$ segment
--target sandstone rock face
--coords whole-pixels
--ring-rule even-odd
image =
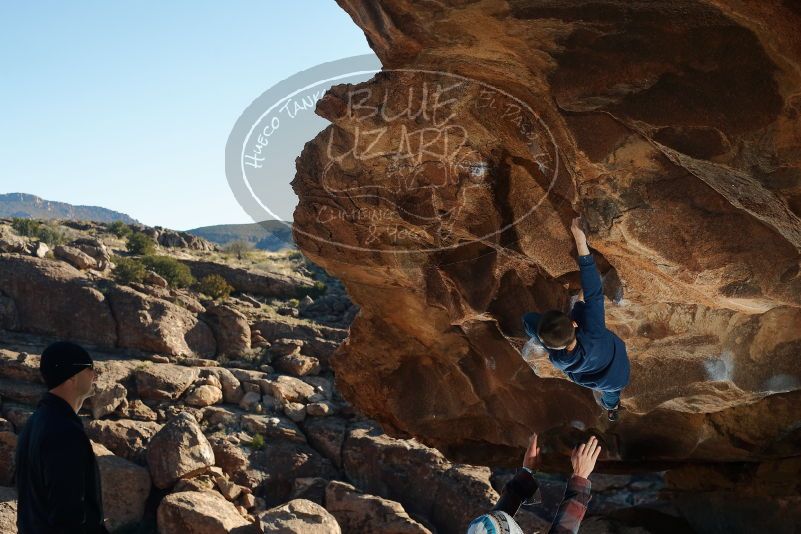
[[[375,496],[364,494],[355,489],[352,485],[336,481],[331,481],[326,488],[326,508],[335,518],[344,532],[399,534],[430,534],[430,530],[411,518],[400,503]]]
[[[114,286],[109,293],[111,308],[117,321],[119,334],[118,345],[122,347],[136,348],[153,352],[177,355],[182,354],[196,354],[202,356],[215,355],[216,347],[211,329],[187,310],[172,303],[149,296],[124,286]]]
[[[341,534],[341,530],[335,518],[322,507],[314,502],[303,499],[295,499],[282,506],[271,509],[260,516],[261,531],[265,534],[271,533],[292,534]]]
[[[293,185],[298,197],[293,238],[305,255],[343,281],[361,311],[333,362],[343,395],[388,429],[413,434],[451,455],[477,463],[516,462],[530,432],[547,433],[556,451],[574,430],[597,427],[598,412],[588,391],[566,381],[537,378],[520,357],[525,338],[520,318],[525,311],[565,308],[578,283],[575,249],[568,228],[572,216],[584,216],[590,245],[605,281],[607,326],[627,342],[633,377],[622,401],[628,413],[607,439],[612,458],[627,461],[686,458],[724,460],[772,456],[780,425],[795,425],[798,418],[781,412],[788,399],[801,400],[801,373],[793,355],[801,351],[801,126],[798,94],[801,90],[801,13],[788,2],[757,4],[726,0],[705,3],[545,2],[521,0],[504,4],[452,1],[434,3],[339,1],[366,36],[387,71],[360,85],[335,85],[318,104],[316,112],[333,123],[303,148]],[[745,417],[774,412],[771,423]],[[347,216],[320,217],[322,209]],[[366,131],[385,133],[367,139]]]
[[[186,412],[175,415],[151,440],[147,449],[147,461],[153,482],[156,487],[163,489],[169,488],[181,477],[214,465],[214,452],[194,418]]]
[[[227,304],[212,304],[206,308],[206,319],[213,331],[216,340],[218,353],[226,355],[237,355],[251,347],[250,329],[247,318],[239,311]]]
[[[158,531],[163,534],[227,534],[231,532],[239,534],[257,534],[259,529],[242,517],[233,504],[214,491],[185,491],[170,494],[161,501],[157,513],[157,519]]]
[[[114,347],[116,343],[116,324],[104,295],[89,284],[85,274],[64,262],[32,257],[22,257],[9,254],[0,254],[0,291],[14,301],[19,330],[79,341],[86,341],[99,346]]]
[[[349,480],[365,492],[400,502],[406,511],[430,518],[440,533],[447,534],[463,533],[478,511],[490,510],[496,503],[498,496],[489,483],[489,468],[453,464],[444,458],[440,452],[413,441],[394,439],[368,424],[360,424],[351,428],[342,449],[343,466]]]
[[[103,445],[96,443],[92,443],[100,471],[104,514],[108,522],[108,528],[112,530],[141,521],[144,514],[145,504],[151,488],[151,481],[147,469],[115,455]]]
[[[181,260],[188,266],[195,277],[200,279],[210,274],[216,274],[222,276],[235,290],[263,296],[289,298],[294,297],[299,289],[314,287],[310,281],[296,276],[289,276],[276,273],[256,272],[245,269],[212,262],[192,260]]]

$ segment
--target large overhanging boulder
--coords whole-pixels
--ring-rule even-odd
[[[627,461],[686,459],[741,460],[799,453],[799,411],[792,408],[801,398],[801,178],[801,12],[790,2],[746,3],[735,0],[644,2],[612,1],[410,2],[403,0],[339,0],[364,33],[386,70],[360,85],[334,85],[315,110],[333,123],[304,147],[292,186],[299,196],[293,238],[305,255],[341,279],[361,310],[333,361],[343,395],[392,432],[414,435],[452,456],[475,462],[516,461],[530,431],[541,432],[548,450],[558,450],[586,429],[603,431],[612,458]],[[632,363],[632,381],[624,396],[625,413],[616,427],[606,428],[589,391],[557,378],[537,378],[519,355],[526,340],[520,318],[525,311],[565,308],[579,281],[569,224],[577,214],[587,220],[589,241],[605,280],[607,325],[626,341]]]

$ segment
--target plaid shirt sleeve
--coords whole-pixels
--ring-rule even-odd
[[[568,482],[564,497],[560,505],[553,523],[547,534],[577,534],[582,520],[585,514],[590,497],[591,484],[589,480],[575,475],[573,475]]]

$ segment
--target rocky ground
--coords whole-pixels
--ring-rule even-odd
[[[16,437],[45,389],[38,374],[40,352],[54,339],[78,340],[92,352],[98,371],[96,391],[80,412],[99,459],[106,512],[112,532],[139,533],[295,532],[300,533],[458,533],[475,516],[491,507],[514,470],[511,465],[482,466],[453,463],[438,451],[404,435],[393,437],[345,400],[338,389],[330,361],[358,311],[341,284],[295,251],[276,254],[253,251],[240,260],[207,242],[171,231],[139,227],[159,243],[156,254],[182,260],[198,278],[213,273],[223,276],[235,289],[228,298],[211,299],[192,286],[177,289],[155,272],[148,272],[143,283],[115,282],[115,259],[130,256],[125,242],[101,224],[67,222],[55,225],[63,244],[51,247],[39,239],[18,235],[7,220],[0,222],[0,531],[15,532],[15,495],[11,478]],[[766,509],[795,510],[797,460],[728,466],[661,466],[616,469],[608,463],[593,474],[593,497],[583,532],[667,533],[705,531],[708,525],[724,525],[768,499]],[[549,450],[555,474],[541,477],[540,501],[517,515],[526,532],[544,532],[562,495],[567,467],[562,450]],[[751,513],[780,532],[785,517]],[[790,444],[794,430],[784,429]],[[781,454],[781,441],[772,453]]]
[[[114,281],[114,259],[128,255],[125,242],[100,224],[67,222],[57,227],[66,237],[54,250],[38,239],[19,236],[5,220],[0,222],[0,415],[0,523],[3,532],[15,532],[15,498],[11,478],[16,438],[45,389],[38,372],[40,353],[54,338],[79,341],[92,351],[98,373],[95,393],[80,411],[100,464],[105,508],[113,532],[209,533],[224,532],[342,532],[461,533],[472,517],[491,507],[512,470],[450,463],[441,453],[412,439],[396,439],[385,434],[377,423],[360,415],[337,391],[328,358],[345,338],[357,310],[338,282],[296,253],[270,254],[255,252],[240,260],[204,241],[171,231],[141,228],[160,243],[157,253],[183,260],[198,277],[214,271],[236,287],[231,297],[215,301],[191,288],[173,289],[153,271],[144,283],[122,284]],[[636,504],[628,495],[643,482],[628,475],[599,477],[611,491],[594,499],[599,513]],[[544,480],[543,504],[521,513],[522,523],[532,530],[544,529],[560,497],[563,479]],[[652,474],[638,500],[656,502],[663,477]]]

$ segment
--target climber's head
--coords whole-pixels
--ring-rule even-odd
[[[542,314],[538,327],[537,335],[545,346],[553,350],[563,349],[572,344],[576,337],[576,330],[577,324],[566,314],[557,310],[550,310]]]

